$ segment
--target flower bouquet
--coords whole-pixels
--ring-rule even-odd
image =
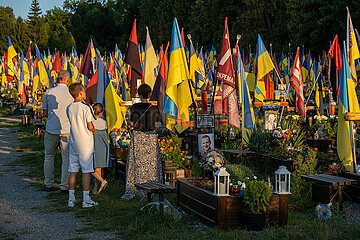
[[[158,140],[160,149],[160,151],[163,160],[171,160],[173,165],[175,165],[178,167],[184,164],[185,159],[185,155],[189,152],[185,151],[181,151],[181,139],[179,139],[177,135],[173,137],[168,137],[164,139],[160,139]]]
[[[221,151],[220,151],[216,149],[212,150],[203,156],[201,160],[200,165],[205,171],[210,171],[214,172],[218,170],[221,167],[225,165],[226,165],[226,161]]]

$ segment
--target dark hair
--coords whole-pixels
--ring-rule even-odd
[[[143,84],[139,86],[138,91],[139,96],[143,96],[142,97],[147,99],[148,97],[149,99],[149,95],[151,92],[151,87],[147,84]]]
[[[202,139],[208,138],[208,139],[211,143],[211,139],[209,135],[204,135],[203,134]]]
[[[69,91],[72,96],[74,99],[79,96],[79,94],[83,89],[84,91],[84,86],[80,83],[72,83],[69,87]]]
[[[65,81],[69,76],[70,78],[70,73],[68,71],[64,70],[60,70],[58,76],[58,81],[60,82]]]
[[[93,106],[94,114],[97,115],[100,113],[104,111],[103,105],[100,103],[95,103]]]

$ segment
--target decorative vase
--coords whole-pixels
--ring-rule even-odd
[[[261,231],[264,229],[266,221],[266,213],[245,213],[245,226],[248,231]]]
[[[244,196],[245,189],[240,189],[239,192],[239,196]]]
[[[234,196],[238,196],[240,191],[240,190],[237,185],[234,185],[232,189],[232,195]]]

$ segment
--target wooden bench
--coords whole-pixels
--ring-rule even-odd
[[[164,193],[173,193],[177,190],[176,189],[162,183],[153,181],[149,181],[145,183],[136,183],[135,186],[138,189],[145,191],[147,194],[147,201],[149,204],[152,200],[152,194],[158,194],[159,196],[159,200],[160,204],[159,205],[160,213],[163,214],[164,208]]]
[[[312,175],[302,175],[301,178],[302,178],[313,183],[312,194],[313,196],[313,200],[321,202],[321,201],[325,201],[328,200],[331,202],[334,197],[335,197],[338,193],[340,202],[342,202],[343,198],[344,189],[349,185],[353,184],[357,184],[357,180],[346,178],[325,174],[316,174]]]

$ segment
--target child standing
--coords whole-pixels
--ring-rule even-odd
[[[76,175],[81,167],[82,175],[83,198],[82,207],[84,208],[93,207],[98,205],[98,203],[93,201],[89,196],[90,180],[90,173],[94,172],[93,164],[94,154],[94,140],[93,135],[96,133],[92,122],[94,119],[92,111],[90,107],[84,103],[86,96],[83,85],[79,83],[74,83],[69,86],[69,91],[75,101],[67,107],[67,114],[70,124],[70,135],[69,158],[69,194],[68,207],[75,207],[75,191]]]
[[[107,124],[105,120],[101,118],[103,114],[104,109],[101,103],[97,103],[93,105],[94,114],[96,119],[93,123],[95,130],[94,142],[95,150],[94,164],[95,172],[91,174],[95,177],[95,184],[93,190],[93,194],[99,194],[105,189],[108,184],[108,182],[102,178],[102,168],[105,168],[109,166],[109,144],[107,134]],[[100,188],[98,187],[101,182]]]

